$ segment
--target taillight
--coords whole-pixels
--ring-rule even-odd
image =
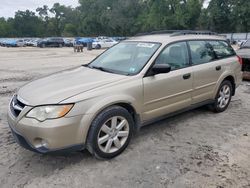
[[[237,56],[238,57],[238,61],[242,66],[243,64],[243,59],[241,57]]]

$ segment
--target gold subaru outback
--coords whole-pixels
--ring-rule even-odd
[[[29,150],[41,153],[47,153],[61,151],[71,151],[87,149],[95,156],[99,158],[112,158],[120,154],[128,145],[132,135],[142,126],[157,120],[204,105],[210,105],[214,112],[222,112],[228,108],[230,101],[242,79],[241,60],[224,38],[212,33],[182,32],[177,32],[170,34],[154,33],[134,37],[122,42],[107,50],[89,63],[80,67],[60,72],[31,82],[23,86],[11,100],[8,113],[8,121],[15,139],[20,145]]]

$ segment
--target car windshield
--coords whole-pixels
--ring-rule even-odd
[[[127,75],[134,75],[140,72],[145,65],[152,56],[160,46],[161,45],[160,43],[140,42],[123,42],[118,44],[106,51],[89,64],[88,67],[93,68],[95,68],[103,71]]]
[[[248,40],[240,47],[243,48],[250,48],[250,40]]]

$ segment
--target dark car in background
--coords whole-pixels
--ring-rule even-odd
[[[47,47],[61,47],[65,46],[65,43],[63,38],[55,37],[50,37],[52,38],[47,38],[42,40],[38,42],[37,46],[42,48]]]
[[[241,45],[239,50],[237,51],[237,55],[242,58],[242,63],[243,79],[245,79],[250,80],[250,40],[249,38],[246,42]]]

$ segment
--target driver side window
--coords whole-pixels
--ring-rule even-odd
[[[157,58],[155,62],[155,64],[168,64],[171,66],[171,70],[175,70],[189,66],[189,58],[187,46],[186,42],[179,42],[170,45],[161,52],[161,53]]]

